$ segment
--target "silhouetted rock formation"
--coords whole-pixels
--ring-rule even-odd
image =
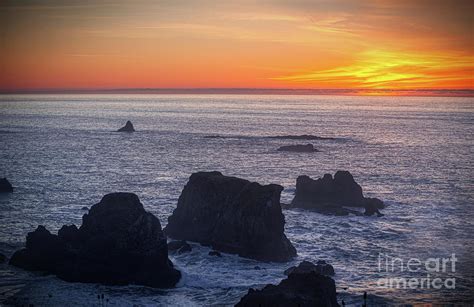
[[[123,127],[119,129],[118,128],[118,132],[134,132],[135,130],[132,123],[130,122],[132,121],[127,121],[124,127]]]
[[[378,215],[376,216],[380,217],[384,215],[379,211],[378,203],[372,199],[372,201],[366,204],[365,207],[364,215],[367,216]]]
[[[292,202],[292,206],[295,207],[310,209],[315,209],[323,213],[333,213],[339,215],[343,215],[353,211],[345,209],[341,206],[369,208],[368,214],[384,207],[383,202],[376,198],[367,198],[363,196],[362,189],[354,180],[352,175],[347,171],[337,171],[333,178],[330,174],[326,174],[320,179],[314,180],[307,176],[298,176],[296,184],[296,191],[295,196]]]
[[[54,274],[67,281],[80,282],[89,282],[120,285],[132,283],[154,287],[173,287],[181,276],[180,272],[174,269],[172,264],[168,257],[167,243],[159,221],[154,215],[145,211],[137,196],[131,193],[113,193],[105,195],[99,203],[92,206],[89,212],[83,216],[83,222],[79,230],[75,225],[61,227],[57,235],[51,234],[45,227],[41,226],[27,235],[26,248],[15,252],[11,259],[10,264],[29,270],[44,271]]]
[[[175,252],[179,254],[187,252],[190,252],[192,249],[191,245],[189,244],[184,240],[179,240],[181,241],[172,241],[168,243],[168,251],[173,252]]]
[[[306,134],[302,135],[287,135],[271,136],[268,138],[281,139],[300,140],[335,140],[335,138],[331,137],[322,137],[314,135],[309,135]]]
[[[273,184],[263,186],[257,183],[238,178],[225,176],[218,172],[199,172],[191,175],[179,198],[177,207],[168,219],[168,224],[165,229],[166,234],[175,239],[199,242],[204,245],[209,245],[219,251],[238,254],[243,257],[266,261],[287,261],[296,255],[296,250],[284,234],[284,218],[280,204],[280,194],[284,187]]]
[[[289,275],[292,273],[304,273],[315,272],[322,275],[330,276],[334,276],[335,274],[334,268],[323,260],[319,260],[316,265],[311,262],[307,261],[305,261],[301,262],[298,266],[294,266],[287,269],[284,273],[285,275]]]
[[[298,144],[300,145],[294,145],[280,146],[282,147],[278,148],[278,151],[297,152],[317,152],[318,150],[311,144],[302,145]]]
[[[13,187],[9,181],[5,178],[0,178],[0,193],[13,192]]]
[[[312,272],[305,273],[291,273],[288,278],[280,282],[277,286],[273,285],[267,285],[261,290],[250,289],[246,295],[235,305],[240,307],[249,306],[279,306],[284,307],[293,306],[304,307],[302,306],[334,307],[339,306],[337,302],[335,282],[332,278]]]

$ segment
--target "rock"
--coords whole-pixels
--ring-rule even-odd
[[[314,148],[315,147],[311,144],[308,144],[304,145],[292,145],[282,146],[276,150],[278,150],[278,151],[297,152],[318,152],[318,150]]]
[[[83,206],[81,209],[81,210],[88,211],[89,209],[87,206]]]
[[[309,135],[306,134],[302,135],[285,135],[271,136],[268,138],[281,139],[300,140],[335,140],[335,138],[331,137],[322,137],[314,135]]]
[[[1,264],[5,262],[6,262],[7,258],[5,255],[0,253],[0,264]]]
[[[178,253],[179,254],[191,251],[192,249],[191,245],[186,242],[185,240],[180,240],[182,241],[172,241],[168,243],[168,249],[170,252],[173,251]]]
[[[123,127],[119,129],[118,128],[118,132],[134,132],[135,130],[132,123],[130,122],[132,121],[127,121],[124,127]]]
[[[312,272],[305,273],[291,273],[286,280],[281,281],[279,285],[267,285],[261,290],[250,289],[246,295],[235,305],[240,307],[249,306],[279,306],[283,307],[290,306],[323,306],[334,307],[339,306],[337,302],[335,282],[332,278]]]
[[[330,276],[334,276],[335,274],[334,268],[329,264],[328,264],[323,260],[319,260],[316,265],[308,261],[304,261],[302,262],[297,266],[295,266],[291,267],[284,271],[285,276],[286,275],[290,275],[292,273],[296,273],[298,274],[311,272],[315,272],[322,275]]]
[[[217,251],[213,250],[208,253],[209,256],[213,256],[222,257],[221,253]]]
[[[296,250],[284,234],[284,219],[279,200],[283,187],[273,184],[263,186],[257,183],[238,178],[225,176],[218,172],[200,172],[191,175],[179,198],[177,207],[168,219],[168,224],[165,229],[166,234],[174,239],[198,242],[211,247],[222,252],[237,254],[243,257],[266,261],[287,261],[296,255]]]
[[[78,229],[75,225],[61,227],[57,235],[52,234],[41,225],[36,230],[28,234],[26,248],[15,252],[9,263],[28,270],[36,270],[45,271],[56,275],[63,280],[75,282],[89,282],[116,285],[135,284],[163,288],[174,287],[181,275],[173,266],[168,257],[167,243],[159,221],[154,215],[145,211],[137,196],[131,193],[114,193],[105,195],[99,203],[91,207],[89,213],[84,214],[82,226]]]
[[[13,192],[13,187],[9,181],[5,178],[0,178],[0,193],[4,193]]]
[[[338,215],[353,212],[343,209],[342,206],[353,207],[365,207],[369,205],[379,209],[384,207],[383,201],[375,198],[364,198],[362,189],[354,180],[352,175],[347,171],[337,171],[333,178],[330,174],[326,174],[320,179],[314,180],[307,176],[298,176],[296,184],[296,191],[295,196],[292,202],[292,206],[307,209],[315,209],[329,212],[333,210]]]
[[[378,215],[376,216],[380,217],[384,215],[379,211],[379,209],[382,205],[383,208],[383,202],[381,205],[381,201],[379,199],[375,198],[367,198],[367,202],[365,205],[365,210],[364,215],[367,216]]]

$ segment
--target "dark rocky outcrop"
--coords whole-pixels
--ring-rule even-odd
[[[246,295],[235,305],[240,307],[247,306],[279,306],[283,307],[292,306],[298,307],[309,306],[334,307],[339,306],[337,302],[335,282],[332,278],[312,272],[304,273],[291,273],[288,278],[280,282],[277,286],[273,285],[267,285],[261,290],[250,289]]]
[[[28,270],[49,272],[66,281],[99,283],[120,285],[132,283],[154,287],[173,287],[180,278],[180,272],[174,269],[172,264],[168,257],[167,243],[159,221],[154,215],[145,211],[137,196],[131,193],[114,193],[105,195],[99,203],[92,206],[89,212],[83,216],[83,223],[79,229],[74,225],[64,226],[59,230],[58,235],[51,234],[45,227],[41,226],[27,235],[26,248],[15,252],[9,263]]]
[[[9,181],[5,178],[0,178],[0,193],[4,193],[13,192],[13,187]]]
[[[323,213],[332,213],[338,215],[344,215],[355,212],[342,207],[356,207],[369,208],[368,214],[384,207],[383,202],[376,198],[364,198],[361,186],[355,182],[352,175],[347,171],[337,171],[333,178],[330,174],[326,174],[320,179],[314,180],[307,176],[298,176],[296,184],[296,191],[295,196],[292,202],[292,206],[307,209],[314,209]]]
[[[287,261],[296,255],[296,250],[284,234],[284,218],[280,204],[280,194],[284,187],[273,184],[263,186],[257,183],[238,178],[225,176],[218,172],[200,172],[191,175],[179,198],[177,207],[168,219],[168,224],[165,229],[166,234],[175,239],[193,241],[209,246],[219,251],[237,254],[243,257],[266,261]]]
[[[0,264],[1,264],[5,262],[6,262],[7,258],[5,255],[0,253]]]
[[[268,138],[280,139],[299,140],[335,140],[335,138],[331,137],[321,137],[321,136],[302,134],[304,135],[285,135],[271,136]]]
[[[171,252],[175,252],[179,254],[192,251],[192,249],[191,245],[184,240],[179,240],[181,241],[172,241],[168,243],[168,250]]]
[[[311,144],[302,145],[298,144],[300,145],[292,145],[282,146],[277,149],[278,151],[297,152],[318,152],[318,150]]]
[[[335,274],[334,268],[323,260],[319,260],[316,265],[308,261],[304,261],[299,264],[298,266],[294,266],[287,269],[284,273],[285,275],[289,275],[292,273],[302,273],[315,272],[322,275],[330,276],[334,276]]]
[[[123,127],[119,129],[118,128],[118,132],[134,132],[135,130],[132,123],[130,122],[132,121],[127,121],[124,127]]]

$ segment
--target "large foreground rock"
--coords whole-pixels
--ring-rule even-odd
[[[5,178],[0,178],[0,193],[4,193],[13,192],[13,187],[9,181]]]
[[[177,207],[168,219],[168,224],[165,229],[166,234],[175,239],[193,241],[210,246],[219,251],[237,254],[243,257],[266,261],[287,261],[296,255],[296,250],[284,234],[284,218],[280,204],[280,194],[284,187],[273,184],[263,186],[257,183],[238,178],[225,176],[218,172],[200,172],[191,175],[179,198]]]
[[[118,132],[134,132],[135,130],[132,123],[130,122],[132,121],[127,121],[124,127],[123,127],[119,129],[118,128]]]
[[[279,306],[284,307],[293,306],[304,307],[302,306],[334,307],[339,306],[337,302],[335,282],[332,278],[312,272],[305,273],[292,273],[278,285],[267,285],[261,290],[256,290],[250,289],[246,295],[235,305],[240,307],[249,306]]]
[[[352,175],[347,171],[337,171],[333,178],[331,174],[325,174],[322,178],[315,180],[307,176],[298,176],[296,184],[296,193],[291,206],[302,208],[329,211],[333,210],[340,213],[343,206],[352,207],[361,207],[366,208],[367,215],[378,213],[378,209],[385,207],[383,202],[376,198],[364,198],[361,186],[355,182]]]
[[[83,223],[79,229],[75,226],[64,226],[59,230],[58,235],[51,234],[45,227],[39,226],[34,232],[30,232],[27,236],[26,248],[18,251],[11,257],[10,264],[29,270],[50,272],[67,281],[82,282],[89,282],[120,285],[127,284],[137,284],[155,287],[173,287],[180,278],[180,272],[175,269],[168,257],[167,243],[159,221],[154,215],[145,211],[137,196],[131,193],[113,193],[104,196],[100,202],[91,207],[90,211],[83,216]]]

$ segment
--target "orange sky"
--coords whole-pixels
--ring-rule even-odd
[[[176,0],[94,1],[24,0],[22,1],[0,1],[0,90],[34,89],[171,88],[250,88],[381,89],[474,89],[473,76],[474,69],[473,30],[474,1],[454,0],[305,0],[283,1],[188,1]]]

